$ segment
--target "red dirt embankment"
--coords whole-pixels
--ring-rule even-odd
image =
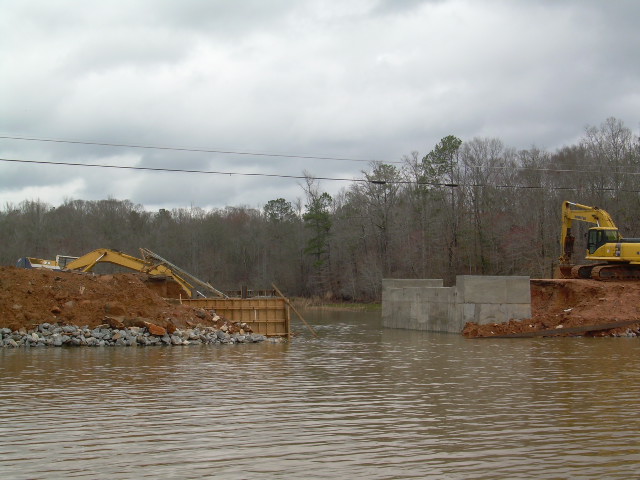
[[[41,269],[21,269],[9,266],[0,268],[0,327],[7,327],[13,330],[46,322],[95,327],[103,323],[107,315],[121,318],[145,320],[165,328],[173,326],[182,328],[199,323],[208,326],[220,326],[210,312],[181,305],[170,304],[157,293],[157,285],[144,283],[148,279],[147,275],[135,273],[102,275],[74,272],[64,272]]]
[[[628,281],[605,281],[574,279],[550,279],[548,280],[531,280],[532,318],[518,321],[514,320],[501,324],[478,325],[474,323],[468,323],[463,331],[464,336],[473,338],[515,334],[554,329],[560,332],[565,329],[622,322],[638,322],[613,329],[586,331],[578,334],[589,336],[600,336],[640,334],[640,282]]]
[[[218,326],[226,322],[214,318],[210,312],[181,305],[169,304],[158,292],[165,296],[174,285],[148,281],[148,276],[136,273],[101,275],[73,272],[63,272],[40,269],[20,269],[13,267],[0,267],[0,327],[8,327],[13,330],[47,322],[94,327],[104,323],[107,316],[144,320],[165,328],[173,326],[182,328],[198,324]],[[523,333],[554,329],[559,332],[563,329],[625,321],[638,321],[620,328],[579,333],[599,336],[634,333],[640,336],[640,282],[560,279],[556,280],[531,280],[532,318],[518,321],[512,320],[503,324],[478,325],[474,323],[466,324],[463,334],[468,337],[482,337]]]

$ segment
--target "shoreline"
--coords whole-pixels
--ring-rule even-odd
[[[79,327],[75,325],[63,325],[45,322],[29,328],[24,327],[14,330],[6,327],[0,328],[0,348],[14,348],[69,347],[84,346],[88,347],[171,346],[260,343],[265,341],[280,342],[285,341],[280,337],[270,338],[263,335],[241,330],[237,333],[228,333],[224,327],[219,329],[207,326],[199,326],[183,329],[177,329],[171,333],[157,334],[152,333],[148,328],[135,326],[119,328],[114,328],[107,324],[92,328],[87,326]]]

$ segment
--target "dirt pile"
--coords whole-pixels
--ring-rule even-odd
[[[532,318],[518,321],[512,320],[503,324],[478,325],[474,323],[468,323],[462,334],[468,337],[482,337],[554,330],[556,334],[571,335],[602,336],[636,334],[640,336],[640,282],[626,281],[606,281],[567,279],[555,279],[551,280],[531,280],[531,298]],[[626,324],[615,328],[595,330],[583,330],[589,326],[620,324]]]
[[[233,325],[207,311],[169,303],[157,293],[157,285],[145,283],[147,275],[135,273],[102,275],[74,272],[63,272],[41,269],[21,269],[7,266],[0,268],[0,326],[15,330],[45,322],[94,327],[105,323],[105,317],[113,317],[139,323],[145,321],[170,329],[174,327],[184,328],[198,324],[217,327],[227,324],[233,334]]]

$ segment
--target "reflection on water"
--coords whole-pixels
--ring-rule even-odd
[[[637,410],[640,397],[640,342],[636,339],[502,339],[466,340],[456,335],[381,329],[378,314],[307,312],[320,336],[314,340],[301,328],[299,336],[289,344],[263,344],[220,346],[0,350],[0,477],[5,478],[255,478],[357,478],[380,479],[419,478],[476,479],[517,478],[636,478],[640,469],[640,422]]]

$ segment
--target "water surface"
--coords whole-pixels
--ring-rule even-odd
[[[300,326],[300,335],[289,343],[224,346],[0,349],[0,478],[46,478],[352,478],[385,479],[422,478],[456,479],[569,478],[573,479],[638,478],[640,470],[640,420],[637,413],[640,396],[640,339],[622,338],[520,339],[466,340],[457,335],[381,329],[379,314],[336,312],[307,312],[306,319],[316,327],[320,338],[314,339]]]

